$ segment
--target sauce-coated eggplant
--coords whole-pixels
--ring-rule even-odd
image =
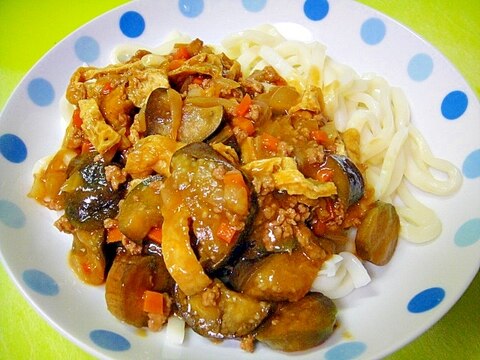
[[[333,301],[320,293],[310,293],[296,302],[284,303],[280,304],[275,311],[257,330],[256,339],[274,349],[290,352],[306,350],[319,345],[325,341],[333,332],[335,326],[337,309]]]
[[[108,218],[113,218],[117,215],[119,202],[122,197],[124,192],[122,187],[116,190],[112,188],[111,184],[107,181],[105,173],[105,164],[102,160],[96,161],[91,157],[92,161],[85,164],[80,164],[78,169],[74,171],[67,181],[77,182],[78,183],[74,191],[65,192],[65,214],[70,223],[78,229],[87,230],[99,229],[103,228],[103,221]]]
[[[179,287],[176,287],[174,297],[180,314],[194,331],[204,336],[221,339],[228,338],[238,338],[249,334],[259,326],[268,315],[271,307],[270,303],[257,300],[247,295],[239,293],[229,289],[219,280],[215,280],[212,284],[203,291],[192,296],[187,296],[181,291]]]
[[[131,255],[126,253],[117,255],[108,274],[105,289],[105,297],[108,309],[112,314],[120,320],[137,327],[142,327],[147,325],[148,319],[147,313],[143,311],[143,297],[146,290],[171,293],[173,290],[173,280],[166,269],[162,257],[157,255],[149,255],[145,256],[135,255]]]
[[[378,200],[373,207],[368,210],[363,221],[358,228],[355,241],[357,253],[362,259],[369,261],[377,265],[384,265],[388,263],[393,255],[397,245],[400,229],[400,222],[399,217],[393,205]]]
[[[149,231],[153,227],[160,227],[163,221],[161,210],[163,202],[160,192],[163,182],[163,177],[159,175],[155,175],[147,178],[140,183],[131,190],[120,204],[118,213],[119,229],[123,234],[131,240],[138,242],[144,239]]]

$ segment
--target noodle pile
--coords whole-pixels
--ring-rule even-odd
[[[324,95],[327,115],[333,119],[338,130],[342,132],[352,128],[356,129],[360,135],[361,162],[367,166],[366,174],[367,182],[375,188],[375,200],[398,203],[396,208],[401,220],[401,236],[405,239],[418,244],[435,239],[442,232],[442,225],[435,212],[418,201],[409,190],[410,186],[428,193],[444,196],[453,194],[461,186],[462,180],[460,171],[450,162],[435,157],[424,138],[410,121],[410,110],[406,97],[399,88],[391,87],[383,77],[369,74],[361,77],[351,68],[337,62],[326,55],[325,46],[317,42],[307,43],[285,39],[273,26],[264,25],[256,29],[244,31],[226,38],[222,43],[225,53],[239,62],[243,71],[247,76],[253,71],[269,65],[273,66],[282,77],[302,92],[309,84],[321,87]],[[432,172],[439,172],[439,177],[434,176]]]

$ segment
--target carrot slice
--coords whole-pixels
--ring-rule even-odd
[[[147,237],[151,240],[160,244],[161,244],[162,240],[162,228],[160,227],[155,227],[151,228],[147,235]]]
[[[147,290],[144,293],[143,300],[144,298],[143,310],[148,313],[161,314],[165,313],[164,312],[164,295],[161,293],[153,291]]]
[[[237,127],[246,132],[249,136],[255,133],[255,127],[253,123],[250,119],[241,116],[237,116],[233,118],[232,123],[234,127]]]
[[[82,118],[80,116],[80,109],[78,108],[76,108],[73,113],[72,118],[72,122],[75,127],[80,128],[83,122]]]
[[[252,100],[249,94],[245,94],[245,95],[238,105],[237,106],[236,111],[236,115],[241,117],[245,116],[249,109],[252,102]]]
[[[235,228],[231,227],[228,223],[222,222],[218,228],[216,233],[219,238],[228,243],[232,242],[237,232]]]
[[[229,171],[224,174],[223,180],[225,185],[230,185],[245,186],[245,182],[242,173],[239,171]]]
[[[176,60],[186,60],[190,58],[191,57],[189,52],[186,46],[180,46],[176,48],[174,53],[173,54],[173,59]]]
[[[312,130],[310,136],[319,144],[324,144],[328,142],[329,140],[328,134],[326,131],[322,130]]]
[[[261,143],[263,148],[270,151],[275,152],[278,150],[279,140],[279,139],[267,133],[263,133],[261,137]]]
[[[107,240],[106,238],[107,243],[111,243],[118,242],[122,241],[123,235],[120,230],[116,227],[111,227],[113,228],[109,228],[107,232]]]

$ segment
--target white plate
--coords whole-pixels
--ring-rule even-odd
[[[109,64],[112,49],[119,44],[131,42],[154,46],[173,28],[214,44],[229,33],[264,23],[280,24],[290,34],[305,40],[316,39],[327,45],[329,55],[361,72],[375,72],[386,77],[391,84],[403,88],[411,104],[414,123],[424,134],[436,155],[447,159],[463,170],[464,184],[456,195],[446,198],[417,195],[436,211],[445,226],[442,234],[435,242],[421,246],[401,242],[391,264],[382,268],[370,268],[373,282],[338,302],[340,326],[329,340],[319,348],[295,355],[296,359],[361,359],[380,358],[400,348],[427,329],[449,310],[470,283],[480,265],[480,143],[480,108],[476,97],[459,74],[440,53],[401,25],[379,13],[353,1],[276,1],[254,0],[232,1],[194,0],[166,1],[148,0],[130,3],[104,15],[78,30],[52,49],[26,76],[16,90],[1,115],[0,130],[0,164],[2,171],[0,186],[0,205],[1,255],[8,271],[27,299],[53,326],[88,352],[100,358],[206,358],[284,359],[292,357],[259,346],[253,355],[243,353],[234,340],[215,345],[190,331],[183,346],[166,344],[164,333],[150,333],[146,336],[116,320],[105,308],[104,288],[82,285],[68,268],[66,260],[71,241],[70,237],[60,234],[52,225],[58,214],[41,207],[26,197],[32,182],[32,168],[38,159],[53,153],[60,145],[63,134],[60,118],[59,100],[73,71],[84,62],[99,66]]]

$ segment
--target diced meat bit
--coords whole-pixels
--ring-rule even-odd
[[[152,313],[148,313],[148,326],[149,330],[154,331],[159,331],[167,322],[171,312],[172,305],[172,301],[167,293],[163,293],[164,303],[164,312],[161,314]]]
[[[213,169],[212,174],[213,178],[220,181],[223,180],[226,170],[224,166],[220,164]]]
[[[249,118],[255,123],[259,118],[262,110],[259,104],[252,103],[249,107],[248,113],[247,113],[246,117]]]
[[[306,160],[307,164],[321,164],[324,160],[324,153],[322,148],[320,147],[313,147],[305,149]]]
[[[240,343],[240,348],[245,351],[251,353],[253,353],[255,347],[255,343],[254,336],[250,334],[244,337],[243,337]]]
[[[245,88],[246,92],[255,97],[257,95],[263,93],[264,89],[264,87],[262,83],[254,78],[248,77],[241,82],[241,85]]]
[[[217,306],[220,299],[220,287],[216,284],[215,284],[210,288],[206,289],[202,294],[202,304],[205,306]]]
[[[118,220],[109,218],[105,219],[103,224],[105,229],[117,228],[118,226]]]
[[[272,250],[275,244],[291,238],[295,232],[295,228],[300,224],[304,223],[310,216],[310,210],[308,206],[301,201],[302,197],[283,194],[273,192],[259,198],[259,206],[262,210],[255,219],[254,228],[252,233],[260,237],[267,250]]]
[[[129,254],[134,255],[140,255],[142,252],[142,245],[138,244],[133,241],[132,241],[125,236],[123,236],[122,239],[122,244]]]
[[[65,215],[62,215],[56,222],[55,220],[54,226],[60,231],[68,234],[72,234],[73,233],[75,229],[74,227],[69,221]]]
[[[127,174],[125,170],[118,167],[119,166],[113,165],[107,165],[105,168],[105,173],[106,179],[111,185],[113,190],[117,190],[121,184],[123,184],[127,179]]]
[[[234,127],[233,130],[232,130],[235,136],[237,142],[240,144],[248,137],[248,133],[244,130],[238,127]]]

